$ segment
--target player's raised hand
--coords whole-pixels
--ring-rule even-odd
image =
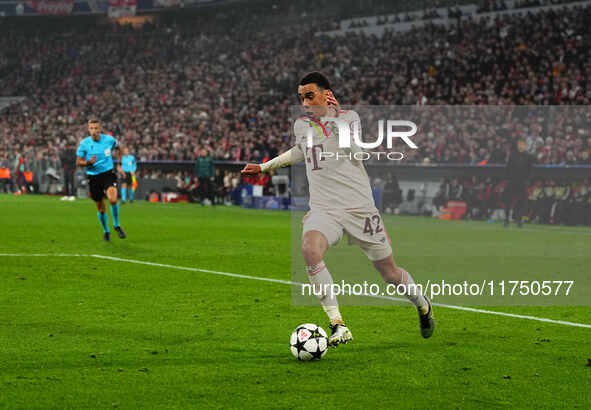
[[[247,175],[256,175],[260,173],[261,171],[261,167],[257,164],[247,164],[241,172],[242,174]]]
[[[97,158],[95,154],[89,161],[88,159],[88,164],[91,165],[93,165],[97,160]]]
[[[340,104],[339,103],[336,99],[332,91],[328,90],[327,89],[326,96],[326,102],[329,107],[334,110],[334,115],[337,116],[340,108]]]

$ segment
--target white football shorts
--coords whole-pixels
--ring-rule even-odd
[[[311,210],[303,218],[303,236],[306,232],[314,230],[319,231],[326,237],[330,247],[336,245],[342,238],[345,233],[348,237],[348,241],[349,245],[359,245],[364,252],[371,261],[377,261],[388,257],[392,252],[390,240],[385,229],[381,216],[376,208],[373,209],[328,211],[324,210]]]

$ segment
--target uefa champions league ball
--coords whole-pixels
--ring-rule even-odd
[[[297,359],[302,361],[319,360],[326,354],[328,347],[328,340],[327,333],[320,327],[314,324],[307,323],[299,326],[291,333],[290,344],[291,352]]]

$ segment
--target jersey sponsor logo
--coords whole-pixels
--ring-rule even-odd
[[[311,147],[312,148],[306,147],[307,162],[312,163],[313,165],[312,171],[317,171],[323,169],[319,165],[319,161],[323,161],[325,159],[321,155],[324,149],[322,144],[318,144]]]

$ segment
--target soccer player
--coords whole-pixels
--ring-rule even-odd
[[[303,220],[302,250],[309,279],[315,289],[330,289],[333,280],[323,260],[324,255],[330,246],[336,245],[346,232],[351,241],[359,245],[387,283],[405,286],[407,298],[417,307],[421,333],[424,338],[429,338],[435,330],[431,303],[422,293],[408,272],[397,266],[393,258],[391,246],[380,215],[375,206],[367,173],[363,164],[347,156],[347,149],[339,148],[336,132],[327,133],[327,122],[321,123],[321,117],[334,116],[349,123],[350,128],[361,126],[357,112],[340,110],[327,78],[319,72],[311,72],[299,82],[298,96],[308,116],[297,119],[294,125],[296,145],[286,152],[263,164],[247,164],[241,173],[248,175],[254,175],[305,160],[306,170],[310,193],[310,210]],[[335,346],[352,340],[352,334],[343,321],[335,295],[326,293],[319,296],[320,302],[330,320],[331,335],[328,344]],[[307,141],[308,129],[313,131],[313,146],[309,147]],[[360,152],[361,148],[351,141],[351,151]],[[332,152],[336,155],[320,157],[320,152]]]
[[[119,223],[119,207],[117,195],[117,177],[113,169],[113,150],[117,149],[117,153],[120,160],[120,153],[116,139],[109,135],[101,133],[101,125],[99,121],[95,119],[91,119],[88,123],[89,136],[82,140],[77,150],[76,166],[86,167],[86,173],[88,177],[90,194],[96,204],[98,212],[98,218],[103,230],[105,241],[110,241],[110,233],[105,209],[104,198],[107,198],[111,206],[112,224],[121,239],[127,238]],[[122,172],[120,165],[119,172]]]
[[[123,154],[121,158],[121,168],[123,172],[124,180],[121,187],[121,202],[123,205],[126,201],[127,191],[128,186],[129,188],[129,197],[130,203],[133,203],[135,190],[133,186],[133,181],[137,167],[136,160],[134,156],[129,154],[129,150],[126,146],[123,149]]]

